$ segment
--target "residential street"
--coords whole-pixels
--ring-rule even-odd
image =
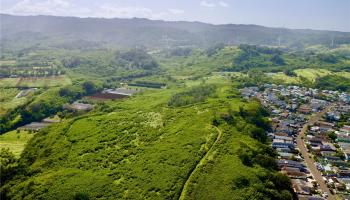
[[[328,106],[327,108],[320,112],[310,117],[309,122],[304,125],[297,138],[297,145],[303,157],[304,157],[305,163],[310,171],[314,178],[320,186],[320,188],[323,192],[327,192],[329,196],[327,199],[330,200],[336,200],[335,196],[330,193],[330,191],[324,181],[321,172],[317,169],[315,165],[315,161],[311,158],[308,156],[311,154],[309,154],[303,139],[301,139],[305,137],[305,134],[308,129],[308,125],[312,125],[322,117],[332,106]]]

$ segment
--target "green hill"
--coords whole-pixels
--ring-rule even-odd
[[[217,199],[226,199],[233,196],[244,199],[251,195],[258,197],[278,195],[281,190],[283,195],[278,197],[282,199],[291,197],[286,188],[279,188],[273,177],[280,176],[273,170],[260,165],[258,160],[254,162],[256,154],[271,156],[266,149],[265,145],[250,137],[251,132],[257,128],[247,118],[239,115],[239,107],[243,107],[259,120],[260,116],[259,106],[256,102],[246,103],[237,98],[231,98],[236,92],[227,84],[221,85],[207,97],[202,96],[195,104],[190,103],[180,107],[171,107],[167,106],[169,99],[176,93],[183,95],[193,95],[179,90],[165,90],[146,92],[124,101],[108,103],[109,113],[98,112],[75,118],[53,126],[36,134],[26,147],[19,161],[20,168],[11,180],[2,189],[10,199],[77,199],[81,197],[87,197],[91,199],[177,199],[181,196],[186,199],[200,199],[207,195],[215,195]],[[249,182],[243,186],[235,187],[235,183],[242,177]],[[253,163],[247,164],[241,161],[242,157],[249,155]]]

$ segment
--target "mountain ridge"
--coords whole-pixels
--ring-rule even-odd
[[[218,43],[231,44],[235,45],[239,44],[296,46],[322,44],[330,44],[332,39],[337,44],[350,44],[350,32],[304,29],[273,28],[259,25],[249,24],[223,24],[217,25],[201,22],[174,21],[154,20],[142,18],[113,18],[109,19],[105,18],[94,18],[64,17],[40,15],[38,16],[19,16],[4,14],[0,14],[2,32],[0,36],[3,41],[3,47],[20,42],[30,44],[38,41],[42,44],[53,46],[64,43],[68,43],[79,40],[89,42],[104,42],[113,47],[131,48],[137,46],[143,46],[149,48],[158,48],[181,47],[185,46],[192,47],[207,47]]]

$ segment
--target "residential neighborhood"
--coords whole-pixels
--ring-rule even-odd
[[[244,99],[258,99],[271,113],[271,120],[272,128],[268,135],[271,140],[271,146],[275,149],[278,154],[278,158],[277,163],[282,173],[291,178],[293,189],[299,199],[350,199],[350,171],[349,167],[350,151],[350,98],[349,94],[337,91],[324,90],[295,86],[286,86],[270,84],[266,84],[262,87],[247,87],[240,90]]]

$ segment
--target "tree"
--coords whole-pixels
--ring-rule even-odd
[[[263,130],[265,129],[259,128],[253,128],[251,131],[251,137],[255,139],[256,139],[262,143],[266,143],[267,139],[267,135],[265,131]]]
[[[82,85],[84,90],[85,90],[85,92],[87,95],[95,93],[97,91],[97,87],[96,86],[93,82],[89,81],[85,81]]]
[[[90,199],[88,194],[81,192],[79,192],[74,195],[74,200],[89,200]]]
[[[291,188],[291,181],[289,177],[281,173],[277,172],[277,173],[272,174],[269,179],[274,183],[275,187],[282,191],[283,190],[290,190]]]
[[[275,54],[271,57],[270,61],[274,64],[277,65],[285,65],[285,61],[284,60],[280,55],[276,54]]]
[[[329,139],[332,139],[330,140],[335,141],[337,138],[337,136],[335,132],[332,132],[328,134]]]
[[[291,69],[287,69],[283,71],[285,75],[292,77],[296,77],[298,75]]]
[[[14,175],[16,169],[18,165],[17,160],[12,152],[11,153],[9,149],[2,148],[1,150],[0,148],[0,171],[1,171],[0,175],[0,179],[2,183],[4,182]]]

